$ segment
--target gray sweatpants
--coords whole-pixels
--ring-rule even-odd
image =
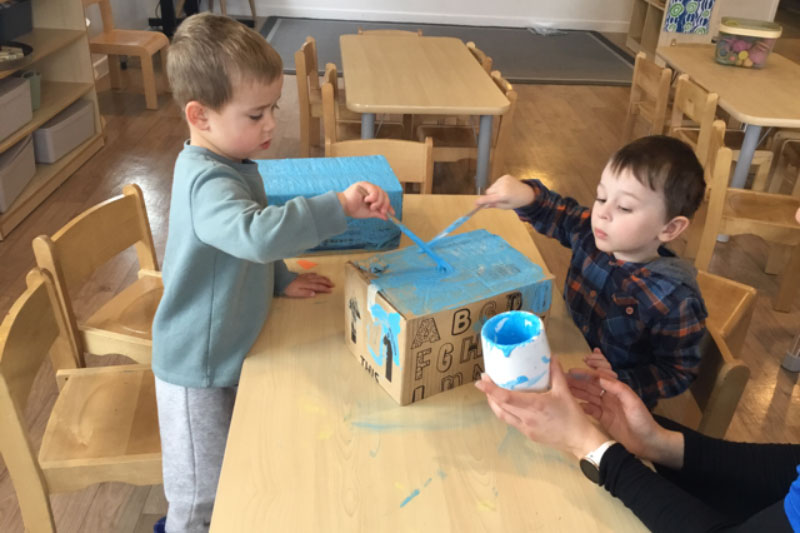
[[[203,533],[208,532],[237,388],[189,388],[168,383],[155,378],[162,452],[164,491],[169,505],[166,524],[166,533]]]

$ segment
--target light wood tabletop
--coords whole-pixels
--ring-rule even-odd
[[[697,83],[707,90],[719,94],[719,105],[740,122],[761,126],[796,128],[800,126],[800,65],[776,53],[771,53],[763,69],[751,69],[719,64],[714,60],[715,50],[714,45],[677,45],[657,48],[656,53],[677,71],[686,73]]]
[[[493,116],[504,114],[509,108],[510,102],[475,59],[460,39],[448,37],[397,36],[391,35],[341,35],[340,45],[346,92],[346,107],[352,111],[362,114],[362,139],[373,138],[376,113],[415,115],[419,114],[470,115],[481,116],[477,139],[476,190],[481,193],[487,184]]]
[[[771,53],[763,69],[751,69],[719,64],[714,60],[715,45],[678,45],[657,48],[656,54],[677,71],[686,73],[698,84],[710,92],[717,93],[719,105],[733,117],[745,125],[745,135],[731,182],[731,187],[744,187],[756,147],[760,143],[761,127],[800,128],[800,65],[776,53]]]
[[[468,384],[402,408],[364,371],[344,343],[343,263],[370,254],[313,256],[317,271],[336,282],[334,293],[307,300],[275,299],[267,322],[243,368],[211,526],[213,532],[276,530],[288,531],[646,531],[643,525],[622,503],[584,477],[573,458],[551,448],[535,444],[493,416],[482,393]],[[474,205],[475,196],[407,195],[404,200],[404,222],[421,237],[427,240]],[[512,211],[486,210],[477,213],[458,232],[483,228],[502,236],[514,247],[544,267],[542,259],[525,228]],[[582,337],[566,314],[562,299],[556,294],[546,328],[554,352],[561,354],[564,367],[575,366],[587,349]],[[291,270],[301,270],[295,260],[288,260]],[[401,248],[411,243],[403,236]]]

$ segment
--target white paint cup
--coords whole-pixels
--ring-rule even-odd
[[[481,330],[484,365],[486,373],[498,386],[511,390],[522,390],[539,392],[548,390],[550,386],[550,349],[541,319],[532,313],[524,311],[508,311],[494,316],[485,323]]]

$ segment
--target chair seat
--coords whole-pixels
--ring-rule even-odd
[[[724,213],[725,223],[725,233],[736,234],[753,233],[761,235],[768,241],[791,245],[800,244],[800,228],[793,217],[800,206],[800,199],[791,196],[775,195],[767,195],[748,190],[734,189],[728,189],[725,201]],[[754,227],[759,227],[759,231],[753,231]]]
[[[39,454],[39,460],[52,491],[75,490],[94,483],[112,479],[117,481],[141,485],[161,483],[161,453],[153,373],[151,369],[143,365],[125,365],[67,370],[68,378],[57,399],[45,430]],[[130,456],[127,464],[118,462],[121,456]],[[131,469],[131,464],[138,464],[137,468]]]
[[[336,103],[337,109],[337,121],[342,122],[356,122],[360,123],[361,119],[361,114],[348,109],[344,103],[346,94],[344,89],[338,89],[339,98]],[[321,90],[311,90],[309,93],[309,102],[311,109],[311,113],[312,117],[323,118],[323,112]]]
[[[163,292],[163,283],[159,273],[146,273],[101,307],[83,323],[79,327],[84,337],[85,348],[88,352],[96,354],[114,353],[118,343],[127,339],[134,351],[126,354],[141,363],[148,363],[150,359],[152,340],[152,321]],[[111,340],[115,344],[107,344]]]
[[[132,53],[131,48],[140,48],[140,54],[152,55],[159,50],[169,45],[169,41],[163,33],[152,31],[114,29],[109,32],[104,32],[95,36],[90,39],[90,48],[93,53],[128,55]]]
[[[427,137],[433,138],[433,157],[435,161],[457,161],[463,159],[477,159],[477,146],[474,128],[469,125],[421,125],[417,130],[417,138],[422,141]]]

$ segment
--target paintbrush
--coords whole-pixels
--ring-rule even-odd
[[[479,205],[472,209],[465,215],[459,218],[452,223],[446,228],[427,243],[428,246],[432,247],[434,243],[443,238],[455,230],[466,222],[470,218],[486,205]]]
[[[427,254],[436,262],[438,271],[446,273],[452,273],[454,270],[452,266],[448,264],[445,260],[434,252],[433,251],[428,244],[427,244],[404,225],[394,216],[387,212],[388,219],[393,223]]]

